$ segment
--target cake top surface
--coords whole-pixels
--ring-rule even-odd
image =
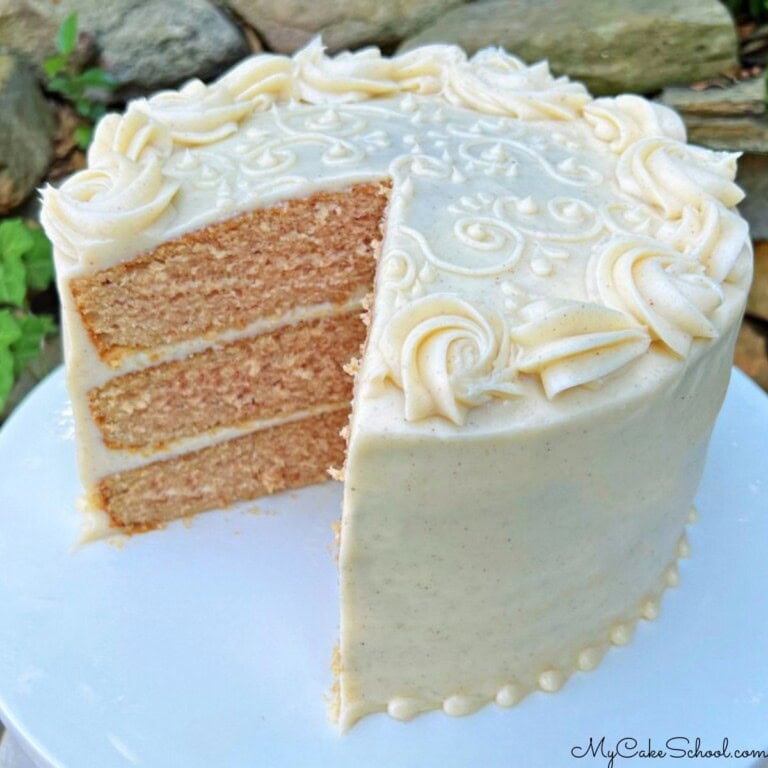
[[[369,180],[390,178],[393,186],[377,281],[374,317],[361,381],[372,390],[394,386],[401,393],[407,422],[436,416],[460,425],[477,405],[519,398],[526,390],[528,373],[539,380],[547,398],[603,380],[653,350],[673,361],[685,359],[696,340],[714,339],[741,310],[749,276],[748,226],[733,208],[744,195],[734,182],[737,155],[686,145],[684,125],[673,111],[633,95],[593,99],[582,85],[551,76],[545,62],[529,66],[499,49],[485,49],[469,59],[455,46],[429,46],[389,59],[374,49],[328,58],[317,40],[293,57],[258,55],[245,60],[210,86],[194,80],[179,90],[132,102],[123,115],[109,115],[99,124],[85,170],[44,193],[43,221],[54,242],[59,275],[98,271],[214,221],[289,198]]]

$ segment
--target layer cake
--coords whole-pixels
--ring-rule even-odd
[[[290,58],[263,54],[246,60],[210,86],[197,81],[137,102],[100,122],[85,170],[44,193],[44,224],[53,241],[64,314],[65,350],[83,483],[98,531],[149,529],[174,518],[322,480],[328,466],[345,467],[339,565],[341,603],[337,714],[343,729],[370,712],[386,711],[400,720],[437,707],[452,715],[468,714],[489,701],[510,707],[534,689],[556,691],[575,669],[591,669],[610,645],[627,643],[637,619],[655,617],[662,588],[676,580],[675,559],[686,547],[682,533],[702,472],[710,433],[724,394],[751,271],[747,227],[734,208],[743,195],[734,182],[736,156],[687,145],[678,115],[636,96],[593,99],[582,86],[492,48],[470,58],[452,46],[431,46],[389,59],[374,49],[328,58],[317,41]]]

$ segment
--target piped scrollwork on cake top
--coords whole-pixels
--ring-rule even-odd
[[[725,284],[745,286],[748,235],[745,222],[733,209],[744,195],[734,181],[737,156],[687,145],[684,126],[675,112],[636,96],[593,99],[581,84],[552,76],[545,62],[529,66],[499,49],[486,49],[469,58],[456,46],[433,45],[390,58],[373,48],[328,58],[317,40],[291,58],[268,54],[248,58],[209,86],[199,81],[131,103],[123,115],[108,115],[98,124],[86,169],[44,192],[43,217],[62,273],[99,270],[211,222],[265,204],[363,180],[390,177],[393,185],[369,347],[379,356],[371,370],[403,393],[405,419],[415,421],[437,415],[461,425],[470,410],[492,400],[521,397],[521,377],[536,376],[549,399],[623,370],[651,348],[684,359],[695,340],[716,338]]]

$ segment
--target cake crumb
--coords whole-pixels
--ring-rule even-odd
[[[329,718],[332,723],[338,723],[340,716],[340,686],[339,677],[342,671],[340,649],[338,644],[333,647],[330,669],[334,676],[334,680],[329,691],[325,695]]]
[[[333,542],[326,548],[331,555],[334,562],[338,563],[339,557],[341,538],[341,520],[335,520],[330,524],[333,532]]]
[[[257,505],[254,505],[247,510],[247,514],[258,516],[277,516],[277,511],[273,509],[263,508]]]
[[[351,376],[356,376],[359,370],[360,366],[360,361],[358,357],[354,357],[349,360],[349,362],[342,366],[344,372]]]

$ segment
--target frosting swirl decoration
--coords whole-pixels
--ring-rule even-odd
[[[421,94],[439,94],[445,85],[445,73],[466,61],[466,53],[456,46],[435,44],[418,48],[399,55],[392,59],[392,77],[398,84],[400,90],[415,92]]]
[[[710,199],[704,201],[700,207],[685,206],[680,218],[666,223],[657,234],[675,248],[704,264],[708,275],[718,282],[723,282],[729,279],[739,258],[744,252],[749,239],[748,224],[740,216],[726,208],[718,200]]]
[[[680,117],[672,110],[664,106],[650,102],[642,97],[626,94],[611,98],[598,98],[584,106],[583,115],[598,140],[606,143],[613,152],[620,154],[631,144],[643,138],[658,137],[666,137],[682,142],[686,142],[686,129]]]
[[[705,273],[704,265],[692,257],[680,253],[657,241],[641,238],[616,238],[597,254],[590,269],[589,276],[595,298],[606,306],[629,313],[640,323],[648,327],[653,339],[660,341],[679,357],[686,357],[694,338],[716,338],[718,333],[708,316],[723,301],[723,292],[719,284]]]
[[[553,300],[540,300],[525,307],[521,312],[525,322],[511,330],[511,338],[521,347],[516,360],[520,372],[539,374],[549,400],[564,391],[580,385],[592,384],[622,368],[647,350],[650,344],[648,332],[625,313],[595,304]]]
[[[367,48],[354,53],[344,52],[332,58],[326,56],[320,38],[316,38],[294,56],[294,92],[297,97],[309,103],[335,102],[346,103],[394,93],[399,89],[392,76],[393,68],[392,61],[381,56],[378,48]]]
[[[44,207],[42,218],[46,229],[54,234],[57,246],[65,256],[76,258],[80,243],[108,242],[116,236],[130,236],[147,228],[166,211],[178,188],[178,183],[164,177],[160,162],[155,156],[140,164],[116,154],[112,161],[100,167],[86,170],[74,175],[58,189],[48,186],[44,191]]]
[[[293,63],[290,58],[271,54],[261,54],[246,59],[219,78],[216,85],[224,89],[238,102],[249,103],[254,110],[266,109],[276,100],[290,92],[292,80]]]
[[[141,162],[151,157],[163,160],[169,157],[173,149],[173,141],[169,131],[163,124],[154,120],[145,112],[138,108],[130,106],[124,115],[108,114],[99,122],[94,134],[93,140],[88,150],[88,163],[90,167],[113,163],[116,156],[122,156],[134,162]]]
[[[616,178],[621,189],[661,209],[667,218],[675,218],[680,216],[686,204],[700,205],[709,197],[713,197],[728,207],[733,207],[743,199],[744,193],[734,182],[738,154],[723,152],[718,152],[684,144],[673,139],[656,137],[636,141],[619,158],[616,169]]]
[[[167,127],[175,143],[182,146],[190,146],[208,144],[219,141],[235,133],[240,120],[252,111],[254,104],[248,101],[235,101],[229,91],[223,87],[210,88],[198,80],[192,80],[178,91],[167,91],[159,93],[147,100],[135,102],[135,108],[144,111],[156,121]]]
[[[455,295],[435,293],[401,307],[389,321],[378,346],[387,367],[387,374],[403,391],[405,399],[405,419],[414,421],[433,416],[443,416],[458,425],[463,424],[469,409],[487,402],[493,398],[508,398],[522,393],[515,381],[516,372],[511,362],[510,339],[504,322],[498,314],[487,310],[483,311]]]
[[[448,69],[446,76],[445,98],[451,103],[472,108],[480,112],[513,117],[524,120],[570,120],[577,116],[590,97],[583,85],[571,82],[565,77],[553,78],[545,61],[529,66],[502,50],[489,48],[479,51],[467,62],[458,62]]]

